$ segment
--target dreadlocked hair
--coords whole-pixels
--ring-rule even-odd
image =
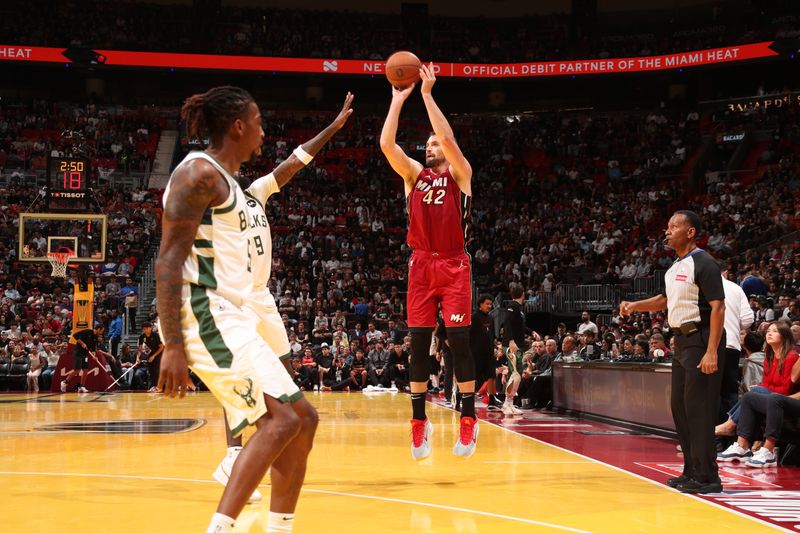
[[[242,116],[247,106],[255,100],[246,90],[232,86],[219,86],[211,89],[204,93],[193,95],[186,99],[181,110],[181,118],[187,123],[187,133],[190,140],[196,139],[202,141],[207,135],[213,139],[222,137],[234,121]]]

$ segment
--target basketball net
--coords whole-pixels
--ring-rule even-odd
[[[66,278],[66,271],[69,260],[72,255],[70,252],[48,252],[47,254],[48,260],[52,267],[52,271],[51,275],[54,277]]]

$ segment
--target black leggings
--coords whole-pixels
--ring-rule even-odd
[[[768,395],[749,392],[742,397],[740,418],[737,428],[737,434],[751,442],[757,438],[757,432],[761,425],[761,421],[765,419],[765,425],[764,438],[770,438],[779,439],[785,415],[793,418],[800,417],[800,400],[779,394],[773,393]]]

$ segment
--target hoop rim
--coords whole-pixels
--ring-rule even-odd
[[[47,252],[47,257],[54,260],[58,262],[68,263],[70,258],[74,256],[72,252]]]

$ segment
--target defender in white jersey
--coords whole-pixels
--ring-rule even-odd
[[[301,434],[316,431],[316,418],[307,421],[298,416],[281,389],[266,377],[275,373],[258,362],[257,354],[268,351],[269,347],[257,331],[258,322],[253,312],[242,305],[245,294],[252,290],[253,279],[248,261],[250,231],[248,210],[243,192],[232,177],[243,162],[259,154],[264,135],[258,107],[248,92],[235,87],[218,87],[186,99],[181,112],[191,138],[211,138],[207,152],[191,155],[174,170],[164,197],[163,231],[160,255],[156,267],[158,312],[164,344],[159,385],[166,395],[183,397],[189,384],[187,364],[200,376],[226,410],[228,423],[238,435],[248,424],[258,427],[242,449],[207,531],[213,533],[229,533],[248,498],[272,464],[269,532],[291,524],[298,494],[303,482],[293,468],[292,442]]]
[[[292,378],[293,372],[289,361],[290,351],[287,333],[273,296],[267,287],[271,273],[272,245],[271,233],[265,209],[269,198],[287,184],[329,141],[344,125],[352,112],[353,95],[348,92],[341,110],[333,122],[313,138],[300,146],[271,173],[256,180],[244,191],[248,207],[250,231],[249,244],[249,258],[253,284],[244,301],[244,307],[254,313],[258,323],[258,332],[269,347],[269,351],[261,351],[253,356],[255,368],[269,368],[272,373],[271,381],[278,383],[288,382],[296,389]],[[242,444],[242,436],[234,436],[229,429],[227,433],[228,452],[213,474],[213,478],[225,485]],[[299,472],[304,473],[308,453],[311,449],[313,438],[301,434],[291,445],[295,455],[294,468]],[[314,409],[299,393],[288,396],[299,417],[306,418]],[[250,497],[251,502],[261,501],[261,494],[256,490]],[[280,358],[285,367],[276,367],[274,362]]]

